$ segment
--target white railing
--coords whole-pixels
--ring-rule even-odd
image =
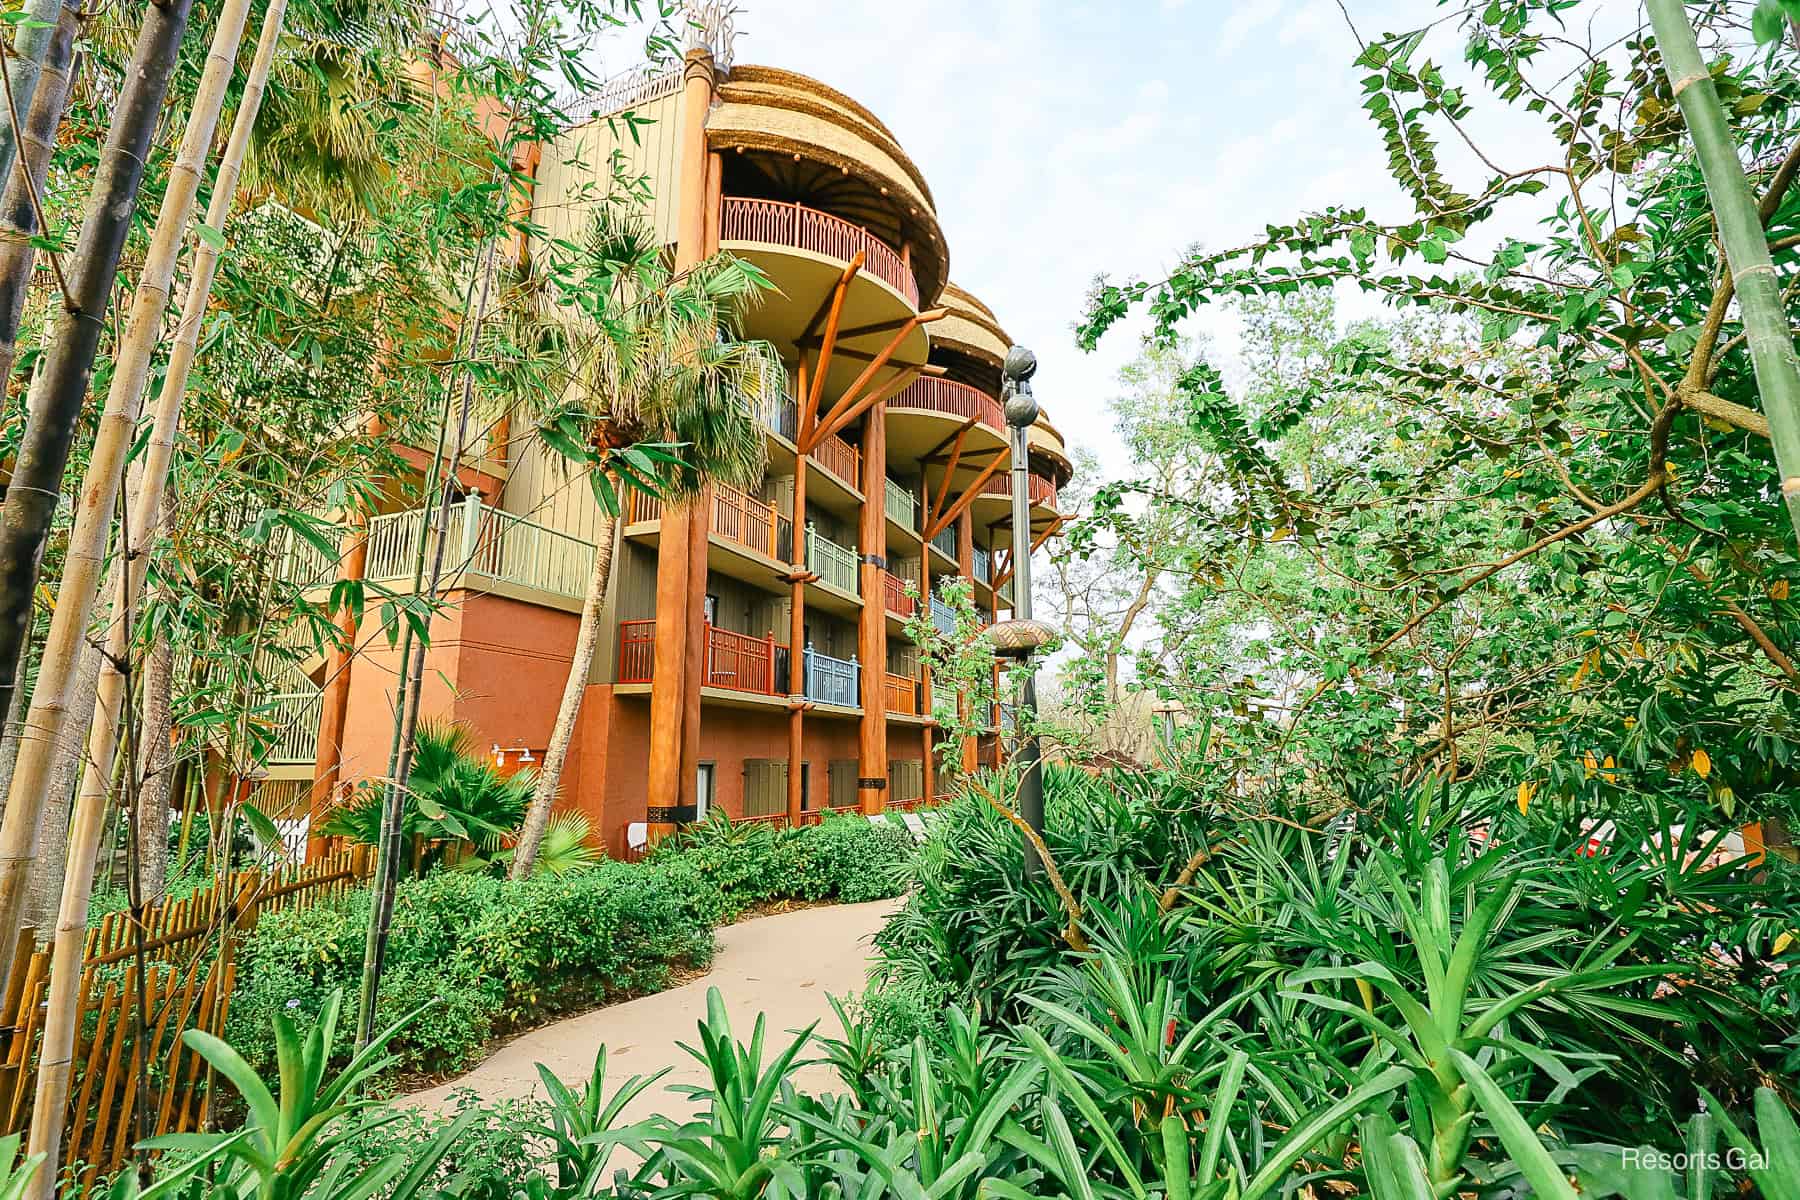
[[[317,741],[322,709],[322,692],[313,691],[281,693],[267,697],[268,717],[274,737],[267,762],[277,765],[312,764],[316,761]]]
[[[308,588],[331,581],[336,575],[338,560],[322,553],[310,542],[289,531],[283,531],[277,566],[278,578],[302,588]]]
[[[815,701],[846,707],[857,707],[860,697],[860,666],[855,658],[844,660],[817,652],[809,645],[804,652],[804,679],[807,698]]]
[[[852,594],[860,594],[859,583],[858,556],[855,550],[842,547],[817,533],[809,521],[806,539],[808,569],[819,575],[822,581]]]
[[[443,577],[448,585],[475,576],[569,598],[583,598],[592,561],[592,544],[516,515],[488,507],[473,497],[454,506],[448,514]],[[424,510],[410,510],[370,519],[365,579],[377,582],[411,581],[414,573]],[[426,576],[436,547],[432,537],[426,537]]]
[[[918,504],[916,496],[902,484],[888,478],[885,484],[885,496],[884,503],[886,515],[898,524],[911,531],[917,531],[917,512]]]
[[[625,72],[608,79],[593,91],[568,88],[556,97],[554,104],[570,121],[579,122],[617,114],[677,93],[682,88],[683,70],[679,65],[665,70],[649,74],[636,70]]]

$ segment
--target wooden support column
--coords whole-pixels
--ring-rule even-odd
[[[647,818],[653,839],[670,831],[683,796],[692,796],[693,779],[683,782],[686,735],[686,698],[683,693],[688,677],[688,634],[700,614],[701,598],[690,577],[692,506],[664,505],[659,530],[649,761],[647,784]],[[677,270],[685,270],[704,258],[708,217],[707,154],[704,125],[712,101],[715,78],[710,52],[699,48],[688,53],[684,70],[679,156]],[[704,523],[702,519],[701,546],[704,563]]]
[[[956,520],[956,538],[958,570],[971,589],[971,602],[974,598],[973,541],[973,521],[966,509]],[[963,766],[966,773],[972,773],[979,767],[979,739],[975,737],[964,737],[962,751]],[[970,714],[971,698],[965,695],[959,698],[959,707],[966,722]]]
[[[790,827],[798,826],[803,818],[805,796],[802,789],[805,684],[804,673],[805,609],[804,581],[808,574],[806,545],[807,455],[799,453],[796,457],[791,525],[792,554],[789,647],[790,659],[789,683],[790,701],[787,814]],[[802,356],[797,373],[797,394],[805,396],[807,389],[807,364]]]
[[[316,829],[335,805],[342,764],[342,741],[344,735],[358,625],[355,614],[347,609],[336,615],[338,643],[327,657],[313,779],[309,801],[310,823],[306,854],[309,860],[326,852],[328,840],[317,835]],[[340,578],[361,581],[366,574],[368,514],[358,511],[342,546]]]
[[[885,512],[886,458],[885,430],[886,401],[874,402],[864,418],[862,490],[863,496],[859,537],[861,548],[860,578],[863,605],[860,616],[859,641],[862,713],[859,747],[858,799],[863,814],[875,814],[885,810],[888,775],[886,692],[886,620],[884,599],[887,543]]]
[[[680,804],[685,810],[695,807],[700,753],[701,703],[709,647],[705,626],[704,597],[707,586],[707,551],[712,509],[712,493],[709,485],[691,506],[687,526],[687,571],[689,601],[684,613],[687,622],[682,689]]]
[[[931,678],[929,662],[921,655],[920,660],[920,684],[921,712],[929,722],[921,729],[924,754],[923,767],[924,777],[922,787],[923,804],[931,804],[934,800],[935,769],[933,740]],[[930,546],[928,541],[922,541],[921,547],[919,584],[920,604],[924,606],[925,620],[930,621],[929,605],[931,596]],[[921,514],[926,513],[929,500],[929,487],[925,478],[925,472],[921,470],[919,509]]]

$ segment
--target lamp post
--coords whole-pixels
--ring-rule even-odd
[[[1044,807],[1039,739],[1034,731],[1036,712],[1035,670],[1028,661],[1042,641],[1042,631],[1032,628],[1031,531],[1028,483],[1028,433],[1040,413],[1030,382],[1038,366],[1034,353],[1016,344],[1009,349],[1003,364],[1003,408],[1010,435],[1013,593],[1011,622],[1023,636],[1006,640],[1018,643],[1010,648],[1027,666],[1018,703],[1019,719],[1024,720],[1026,731],[1016,755],[1020,766],[1017,808],[1026,825],[1041,837],[1044,831]],[[1029,874],[1042,868],[1034,846],[1025,846],[1025,870]]]

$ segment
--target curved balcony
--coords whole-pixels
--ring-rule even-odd
[[[1006,427],[1002,407],[998,401],[975,387],[945,378],[925,376],[915,380],[887,402],[889,409],[902,408],[935,412],[964,419],[974,418],[997,432],[1004,433]]]
[[[1057,486],[1051,481],[1035,474],[1027,474],[1027,496],[1032,505],[1055,510],[1057,499]],[[1013,493],[1010,472],[997,474],[983,486],[982,494],[1010,498]]]
[[[794,203],[726,196],[721,203],[720,239],[724,242],[749,242],[790,247],[847,263],[859,253],[864,255],[863,270],[893,287],[916,309],[919,302],[919,286],[912,270],[897,252],[863,228],[835,216]]]

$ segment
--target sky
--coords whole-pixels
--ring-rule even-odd
[[[1355,27],[1365,39],[1415,28],[1446,16],[1429,0],[1105,0],[738,0],[736,59],[810,74],[860,101],[887,124],[929,182],[949,247],[952,278],[989,305],[1013,339],[1038,353],[1036,395],[1070,447],[1092,449],[1110,473],[1128,469],[1107,408],[1119,369],[1135,352],[1142,325],[1117,327],[1091,355],[1077,348],[1072,331],[1095,275],[1157,277],[1190,245],[1227,246],[1331,203],[1365,204],[1378,219],[1406,220],[1412,207],[1387,177],[1380,133],[1362,111]],[[1485,147],[1522,166],[1542,134],[1504,116],[1483,133]],[[1210,336],[1229,374],[1235,324],[1228,313],[1208,311],[1192,330]],[[1583,19],[1635,20],[1634,0],[1598,0]],[[1451,28],[1427,43],[1437,60],[1461,64]],[[1450,146],[1447,166],[1475,166]],[[1479,170],[1456,177],[1475,184],[1487,175]]]

